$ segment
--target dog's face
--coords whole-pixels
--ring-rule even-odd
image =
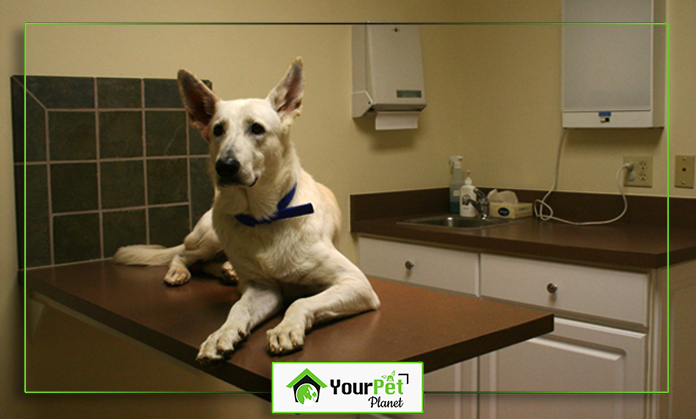
[[[289,128],[293,121],[301,112],[303,92],[303,80],[302,61],[298,58],[293,63],[284,77],[265,99],[248,99],[225,101],[220,99],[194,75],[184,69],[179,71],[179,86],[181,97],[193,126],[200,130],[203,136],[209,143],[210,152],[214,163],[216,185],[221,188],[230,187],[242,187],[251,188],[265,175],[277,168],[288,145],[288,136]]]

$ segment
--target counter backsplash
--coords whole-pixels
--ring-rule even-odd
[[[192,226],[212,203],[213,189],[208,176],[207,144],[196,130],[190,127],[179,97],[176,79],[141,79],[27,76],[26,143],[23,131],[24,99],[23,76],[13,76],[11,80],[19,258],[20,267],[24,266],[23,244],[26,239],[26,267],[35,267],[111,257],[118,247],[129,244],[150,243],[171,246],[181,242]],[[24,224],[24,194],[26,190],[26,238]]]

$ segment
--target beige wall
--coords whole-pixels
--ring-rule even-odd
[[[213,81],[221,97],[262,96],[275,84],[295,55],[304,57],[307,77],[304,112],[293,129],[293,137],[306,170],[335,191],[343,212],[347,231],[349,193],[440,187],[448,185],[447,155],[462,153],[477,185],[504,188],[544,189],[551,185],[560,121],[560,29],[556,26],[423,26],[422,33],[428,106],[421,118],[421,130],[409,132],[375,133],[369,120],[354,121],[350,117],[350,28],[346,26],[29,26],[27,33],[27,74],[40,75],[144,77],[172,77],[181,66]],[[0,273],[0,322],[11,327],[0,329],[0,404],[19,417],[75,417],[103,408],[113,416],[147,410],[152,416],[182,416],[241,415],[241,406],[249,406],[260,414],[268,407],[251,396],[124,397],[108,396],[21,396],[21,300],[16,278],[9,75],[22,73],[23,22],[52,21],[215,21],[252,22],[387,21],[555,22],[560,19],[560,0],[512,1],[495,0],[441,1],[317,1],[301,0],[241,2],[219,1],[210,2],[170,1],[160,5],[131,0],[92,2],[35,0],[22,2],[0,0],[0,50],[5,55],[0,62],[0,125],[0,184],[7,199],[0,201]],[[676,154],[696,154],[696,87],[694,83],[696,3],[688,0],[667,0],[671,36],[670,107],[671,125],[668,157],[666,136],[647,131],[573,133],[566,139],[559,185],[560,190],[615,193],[614,175],[626,154],[651,154],[655,156],[655,187],[629,193],[696,197],[693,190],[668,188],[667,159]],[[36,360],[30,372],[38,384],[128,389],[140,384],[152,389],[195,386],[206,389],[226,389],[226,385],[179,368],[49,309],[40,322],[36,340],[29,347]],[[356,253],[348,231],[343,234],[341,250],[354,259]],[[96,373],[77,371],[83,365]],[[137,378],[122,371],[139,371]]]

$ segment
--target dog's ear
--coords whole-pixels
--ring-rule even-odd
[[[278,113],[284,125],[289,125],[301,112],[304,86],[303,65],[302,59],[298,56],[294,61],[285,75],[274,89],[269,94],[267,98]]]
[[[206,85],[193,74],[183,68],[178,73],[178,82],[180,95],[184,106],[189,116],[192,125],[201,131],[207,127],[215,112],[216,103],[220,100]]]

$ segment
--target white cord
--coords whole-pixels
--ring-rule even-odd
[[[541,200],[537,199],[534,203],[534,212],[536,217],[543,221],[553,220],[577,226],[600,225],[612,223],[622,218],[627,211],[628,205],[626,197],[620,183],[620,174],[624,169],[633,170],[633,163],[626,163],[616,172],[616,183],[624,202],[624,209],[618,216],[610,220],[585,222],[579,222],[569,221],[553,216],[553,210],[545,201],[555,189],[557,184],[563,142],[565,135],[565,128],[562,128],[559,139],[554,180],[552,187]],[[549,214],[544,214],[544,209],[548,210]]]

